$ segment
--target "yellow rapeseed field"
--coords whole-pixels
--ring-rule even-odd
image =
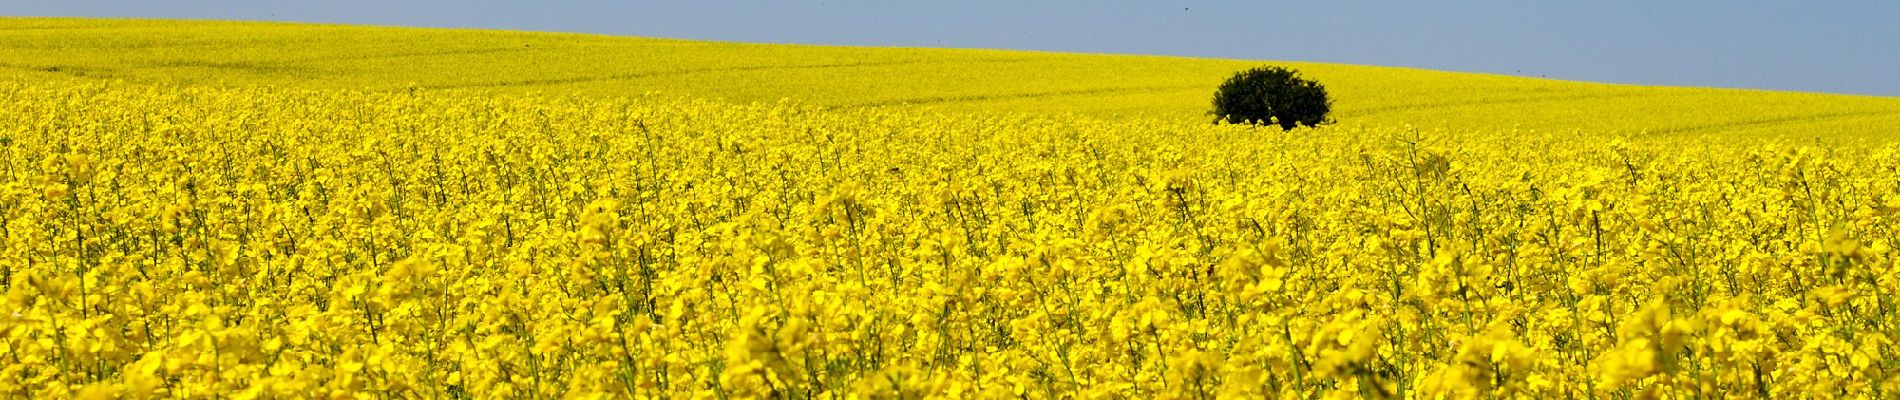
[[[903,106],[907,109],[976,114],[1025,113],[1053,116],[1073,114],[1108,120],[1151,118],[1206,121],[1213,89],[1237,71],[1262,65],[1258,61],[988,50],[772,45],[509,31],[429,29],[217,21],[0,18],[0,79],[40,82],[50,80],[113,81],[182,86],[257,87],[367,91],[457,91],[485,94],[535,94],[597,98],[655,95],[748,103],[788,99],[828,110]],[[1769,91],[1617,85],[1387,67],[1276,61],[1326,85],[1336,101],[1334,112],[1342,127],[1390,128],[1412,125],[1429,130],[1506,133],[1513,131],[1579,132],[1595,136],[1724,132],[1756,135],[1890,137],[1900,122],[1900,99]]]
[[[102,50],[66,59],[43,37],[90,21],[17,19],[0,22],[0,52],[20,55],[0,82],[0,398],[25,398],[1671,398],[1892,398],[1900,395],[1900,269],[1893,249],[1900,229],[1900,101],[1885,98],[1602,85],[1345,66],[1317,67],[1342,82],[1339,126],[1291,131],[1213,125],[1163,94],[1151,110],[1129,91],[982,99],[941,93],[997,91],[1007,74],[940,89],[930,106],[888,88],[851,89],[814,75],[718,101],[719,87],[610,94],[619,85],[567,90],[415,83],[399,73],[326,70],[322,64],[257,76],[125,68]],[[397,29],[197,22],[91,22],[215,36],[223,29],[373,32]],[[761,57],[732,45],[633,40],[703,57]],[[453,35],[562,41],[566,35],[416,30],[449,46]],[[996,52],[1046,61],[1114,66],[1124,58]],[[1370,84],[1406,80],[1499,89],[1435,92]],[[849,55],[852,49],[759,46],[757,51]],[[506,81],[519,72],[493,71],[438,79]],[[904,54],[953,60],[969,53],[883,49]],[[190,39],[129,47],[188,51]],[[1209,70],[1243,62],[1175,60]],[[802,81],[821,93],[795,98]],[[1165,67],[1171,59],[1128,58]]]

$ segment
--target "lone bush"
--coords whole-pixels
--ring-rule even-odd
[[[1298,125],[1313,127],[1332,121],[1326,118],[1332,104],[1323,85],[1300,77],[1298,71],[1276,66],[1269,66],[1239,72],[1220,86],[1214,97],[1212,113],[1217,117],[1216,122],[1259,124],[1276,124],[1289,131]]]

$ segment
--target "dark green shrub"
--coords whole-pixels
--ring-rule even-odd
[[[1300,77],[1297,71],[1281,67],[1270,66],[1247,70],[1236,74],[1220,86],[1214,97],[1212,114],[1216,116],[1216,122],[1259,124],[1277,124],[1285,130],[1290,130],[1299,125],[1313,127],[1332,121],[1326,118],[1332,105],[1323,85]]]

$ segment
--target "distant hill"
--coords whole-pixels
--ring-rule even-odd
[[[293,88],[379,90],[458,90],[632,97],[652,93],[746,102],[792,101],[834,107],[907,106],[954,112],[1076,113],[1105,119],[1139,116],[1203,120],[1213,88],[1233,71],[1262,64],[1287,65],[1325,84],[1333,91],[1340,127],[1409,125],[1426,130],[1526,130],[1669,134],[1721,132],[1878,137],[1900,135],[1900,98],[1747,90],[1620,85],[1401,68],[1316,63],[960,49],[856,47],[736,43],[555,33],[249,22],[44,18],[0,18],[0,79],[115,79],[136,82],[196,85],[269,85]]]

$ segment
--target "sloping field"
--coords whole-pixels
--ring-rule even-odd
[[[1220,77],[1256,62],[991,51],[751,45],[555,34],[250,23],[0,18],[0,297],[0,398],[1643,398],[1891,398],[1900,391],[1900,264],[1900,158],[1893,99],[1775,92],[1622,86],[1373,67],[1294,63],[1338,91],[1340,126],[1286,131],[1209,124],[1197,112]]]
[[[470,90],[505,93],[539,92],[595,96],[637,96],[651,92],[742,102],[775,102],[784,97],[808,104],[842,108],[912,104],[939,110],[1079,113],[1101,116],[1149,115],[1187,119],[1204,118],[1213,88],[1234,71],[1263,64],[1255,61],[978,50],[877,48],[748,44],[549,33],[236,22],[67,19],[0,19],[0,73],[37,78],[59,76],[197,85],[247,85],[364,90]],[[1900,99],[1765,91],[1627,86],[1383,67],[1283,62],[1328,85],[1337,100],[1337,118],[1346,126],[1412,126],[1428,130],[1581,130],[1599,134],[1718,132],[1772,126],[1791,133],[1805,123],[1828,124],[1825,132],[1872,133],[1900,122]]]

